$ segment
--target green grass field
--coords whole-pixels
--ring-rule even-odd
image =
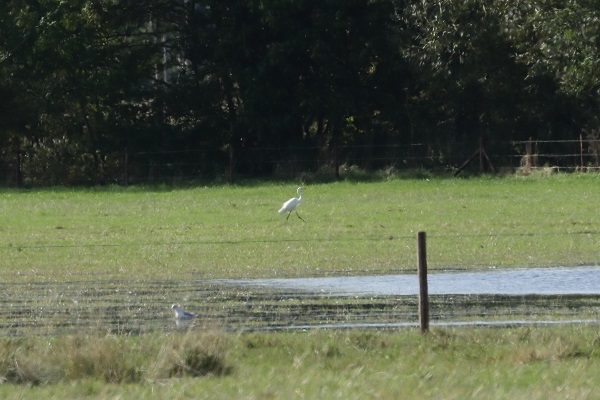
[[[600,175],[558,175],[545,178],[393,180],[387,182],[314,184],[306,187],[304,201],[299,210],[307,224],[292,215],[288,222],[276,213],[283,201],[295,194],[295,186],[268,184],[195,188],[139,188],[4,190],[0,192],[0,208],[3,212],[0,222],[0,268],[6,279],[56,279],[84,275],[129,279],[139,277],[160,279],[174,277],[224,278],[386,273],[415,268],[416,232],[427,231],[430,269],[595,264],[600,256],[600,216],[596,208],[600,198]]]
[[[382,182],[345,182],[305,185],[304,201],[299,210],[306,223],[292,215],[288,222],[276,213],[282,202],[295,194],[296,185],[267,183],[192,188],[156,187],[0,190],[0,285],[4,286],[2,302],[10,302],[10,293],[39,293],[44,283],[71,281],[135,281],[142,290],[145,282],[185,279],[274,277],[381,274],[415,269],[417,231],[427,231],[429,269],[596,265],[600,258],[600,216],[597,211],[600,195],[600,174],[558,175],[549,176],[454,179],[399,179]],[[325,331],[237,334],[220,332],[160,333],[114,336],[101,332],[77,335],[1,338],[0,347],[0,398],[237,398],[260,399],[313,398],[495,398],[499,399],[594,398],[600,354],[600,336],[597,325],[505,329],[447,328],[422,336],[414,331]]]

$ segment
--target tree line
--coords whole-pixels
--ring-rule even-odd
[[[89,184],[115,180],[110,171],[123,165],[123,152],[172,154],[173,159],[182,157],[176,150],[199,149],[192,157],[203,157],[201,170],[191,171],[206,179],[224,174],[233,180],[237,171],[250,171],[257,176],[269,176],[286,169],[311,170],[317,161],[331,165],[336,173],[349,155],[343,150],[352,146],[370,154],[362,168],[385,168],[372,160],[387,159],[394,146],[417,143],[424,153],[436,151],[441,159],[471,152],[481,137],[489,149],[506,152],[506,142],[531,138],[545,140],[599,136],[600,62],[600,2],[593,0],[206,0],[5,0],[0,8],[0,164],[13,164],[16,158],[31,180],[64,183],[84,174]],[[242,157],[253,149],[261,149],[261,157]]]

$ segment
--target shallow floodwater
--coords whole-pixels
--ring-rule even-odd
[[[0,336],[54,335],[93,332],[130,334],[210,327],[231,331],[336,328],[396,328],[414,326],[418,322],[417,277],[415,273],[402,275],[314,278],[240,280],[109,280],[39,281],[17,284],[0,282]],[[600,266],[568,268],[539,268],[477,271],[433,272],[429,275],[431,325],[449,326],[453,324],[476,325],[519,325],[525,323],[597,323],[600,318]],[[171,306],[175,302],[200,317],[183,326],[175,320]]]
[[[454,294],[475,295],[527,295],[532,294],[543,295],[600,294],[600,266],[583,267],[524,268],[499,270],[493,269],[474,271],[429,272],[428,277],[428,292],[432,295]],[[418,295],[418,283],[416,274],[409,274],[373,276],[309,278],[231,280],[220,280],[220,282],[256,288],[261,287],[273,289],[298,290],[331,295]]]

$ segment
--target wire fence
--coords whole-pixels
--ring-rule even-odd
[[[326,149],[308,146],[283,149],[272,147],[243,147],[233,150],[207,147],[152,151],[119,151],[110,153],[65,151],[59,152],[40,147],[18,152],[6,150],[0,151],[0,176],[4,186],[43,185],[56,185],[141,184],[216,181],[229,181],[248,178],[277,179],[294,179],[299,178],[322,180],[349,177],[360,179],[375,171],[385,174],[392,174],[406,170],[418,170],[443,171],[457,174],[466,171],[478,173],[503,171],[529,173],[542,169],[569,171],[597,171],[600,167],[600,140],[581,138],[574,140],[532,140],[507,142],[432,144],[421,143],[372,145],[360,144],[347,145]]]

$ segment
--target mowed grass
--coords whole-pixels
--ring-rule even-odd
[[[287,222],[277,212],[282,202],[295,195],[294,184],[269,184],[184,188],[156,187],[7,190],[0,191],[0,268],[6,280],[33,279],[75,279],[81,275],[120,279],[164,279],[178,277],[215,278],[266,277],[389,273],[416,268],[416,232],[425,231],[428,236],[429,269],[544,266],[597,264],[600,254],[600,216],[596,208],[600,201],[600,176],[595,174],[559,175],[547,177],[524,177],[455,179],[414,179],[379,182],[345,182],[305,185],[304,200],[299,210],[306,223],[292,215]]]

